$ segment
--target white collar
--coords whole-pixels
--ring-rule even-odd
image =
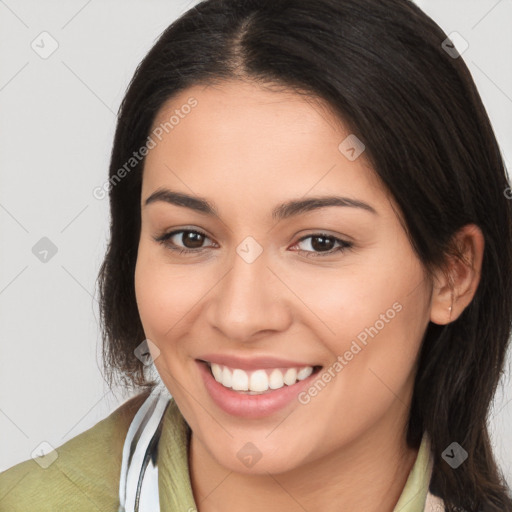
[[[162,419],[172,397],[165,388],[158,386],[151,393],[141,406],[132,421],[128,430],[123,449],[119,491],[119,500],[120,504],[118,512],[159,512],[158,472],[157,461],[157,448],[162,426]]]

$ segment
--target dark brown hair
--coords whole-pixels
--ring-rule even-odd
[[[485,244],[481,280],[473,300],[457,320],[443,327],[430,322],[421,347],[407,434],[409,444],[416,447],[423,431],[430,435],[435,460],[430,490],[444,499],[448,510],[512,512],[512,499],[493,456],[486,422],[494,393],[502,375],[512,319],[512,210],[504,192],[508,184],[503,160],[488,116],[463,58],[448,54],[442,44],[448,37],[438,25],[409,0],[206,0],[195,6],[168,27],[138,67],[120,107],[110,166],[111,239],[99,276],[105,371],[111,384],[117,374],[123,382],[140,388],[153,385],[133,351],[145,338],[135,299],[134,274],[140,230],[140,197],[144,159],[120,180],[118,171],[146,141],[158,111],[166,101],[190,86],[237,79],[279,86],[324,100],[366,147],[365,155],[399,207],[410,242],[429,275],[446,261],[455,231],[472,222],[484,232]],[[440,456],[454,440],[470,454],[467,460],[454,470]]]

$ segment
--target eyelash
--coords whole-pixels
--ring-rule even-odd
[[[341,244],[341,246],[333,248],[328,251],[320,252],[298,250],[297,253],[304,253],[303,255],[308,258],[314,257],[312,258],[327,256],[331,256],[337,252],[341,253],[348,249],[352,249],[353,243],[343,240],[333,236],[322,233],[316,233],[300,238],[295,245],[309,238],[318,238],[322,237],[331,239]],[[195,233],[203,236],[209,238],[204,232],[197,230],[181,229],[166,233],[159,237],[155,238],[155,240],[163,245],[167,248],[179,254],[188,253],[193,253],[197,254],[203,251],[206,248],[193,249],[178,247],[168,241],[174,235],[181,233]]]

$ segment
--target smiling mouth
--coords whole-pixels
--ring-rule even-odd
[[[285,387],[292,386],[298,382],[303,380],[320,371],[322,367],[318,365],[312,366],[304,366],[280,368],[263,368],[248,371],[202,360],[197,360],[209,367],[210,373],[217,382],[226,388],[245,394],[251,395],[268,393]]]

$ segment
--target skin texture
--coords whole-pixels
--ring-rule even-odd
[[[200,512],[242,509],[248,511],[392,511],[402,491],[418,450],[406,446],[405,433],[419,348],[429,320],[443,325],[457,318],[471,300],[478,284],[484,242],[480,230],[474,226],[464,227],[459,236],[469,264],[451,261],[446,275],[442,271],[429,281],[401,226],[388,195],[362,155],[351,162],[337,147],[350,134],[322,103],[291,92],[278,92],[244,82],[233,81],[210,87],[193,86],[166,103],[155,120],[155,128],[192,96],[199,102],[148,154],[145,165],[141,198],[141,232],[135,278],[137,301],[146,336],[160,349],[158,357],[153,349],[156,367],[192,430],[189,460],[194,495]],[[307,405],[296,401],[266,418],[245,419],[228,415],[211,400],[200,377],[195,359],[206,353],[281,357],[331,367],[364,329],[374,325],[397,302],[401,308],[336,375]],[[360,208],[331,206],[279,221],[271,219],[271,209],[287,200],[333,194],[363,201],[376,209],[376,214]],[[211,216],[158,200],[145,206],[145,199],[161,187],[207,199],[217,207],[219,216]],[[203,247],[202,253],[179,254],[154,239],[160,235],[180,229],[196,229],[208,235],[195,245],[178,233],[171,239],[178,247]],[[318,249],[318,239],[303,237],[321,232],[351,243],[352,247],[322,256],[332,245]],[[250,265],[236,253],[237,246],[250,235],[264,250]],[[248,442],[255,444],[262,456],[251,468],[242,464],[236,454]]]

